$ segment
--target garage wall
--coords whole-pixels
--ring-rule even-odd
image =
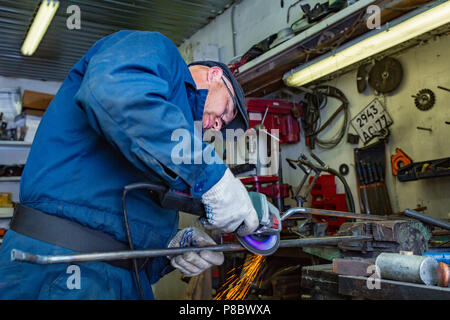
[[[409,50],[397,56],[403,66],[404,76],[402,84],[395,92],[379,97],[384,103],[394,122],[390,129],[392,134],[386,149],[386,161],[390,163],[390,155],[395,153],[395,148],[401,148],[416,162],[450,156],[449,152],[450,142],[450,125],[446,125],[443,121],[450,121],[450,109],[447,104],[450,93],[436,88],[437,86],[450,87],[450,60],[446,57],[450,47],[449,36],[435,39],[418,47]],[[254,44],[288,26],[286,16],[288,7],[296,1],[285,1],[284,9],[280,9],[280,1],[270,0],[245,0],[236,6],[234,19],[236,38],[236,49],[237,55],[243,54]],[[427,207],[426,213],[435,217],[450,218],[450,177],[400,183],[389,173],[390,165],[388,165],[387,184],[394,212],[423,205]],[[228,63],[233,57],[233,50],[231,30],[231,7],[182,44],[179,48],[188,63],[195,58],[212,58],[216,55],[222,62]],[[356,190],[356,181],[353,160],[353,150],[356,146],[343,141],[334,149],[329,151],[313,150],[317,155],[330,166],[337,169],[341,163],[347,163],[351,168],[347,181],[353,190],[358,213],[360,211]],[[350,113],[352,118],[375,98],[373,90],[369,88],[364,94],[358,94],[356,87],[356,71],[343,75],[328,83],[341,89],[350,101]],[[425,112],[418,110],[414,105],[412,96],[424,87],[434,90],[437,101],[434,108]],[[299,144],[282,146],[282,156],[297,158],[301,151],[308,154],[303,138]],[[298,184],[302,175],[300,170],[293,170],[283,161],[283,175],[284,181],[294,186]],[[338,103],[331,100],[322,115],[325,120],[335,109]],[[302,15],[298,4],[291,12],[291,23]],[[324,133],[324,137],[331,136],[339,127],[339,120],[335,127]],[[417,126],[432,127],[432,133],[415,129]],[[343,186],[338,183],[338,192],[344,192]],[[349,127],[349,132],[356,133],[353,128]],[[312,6],[318,1],[308,1]],[[211,48],[217,48],[218,55]]]
[[[448,105],[450,93],[437,88],[437,86],[450,87],[450,62],[447,55],[450,49],[450,37],[439,38],[395,56],[402,63],[404,74],[403,81],[397,90],[385,96],[379,96],[393,120],[393,124],[390,128],[390,137],[386,149],[386,162],[390,163],[390,156],[394,154],[396,148],[400,148],[416,162],[442,158],[450,156],[450,126],[444,123],[450,120],[450,109]],[[423,206],[427,207],[426,213],[437,218],[450,218],[450,177],[438,178],[406,182],[400,182],[390,174],[390,165],[388,165],[386,180],[393,210],[396,211]],[[356,180],[353,156],[353,150],[356,146],[343,141],[334,149],[322,151],[318,148],[313,152],[331,167],[336,169],[343,163],[350,165],[350,172],[346,178],[353,192],[354,200],[357,203]],[[350,118],[354,117],[376,97],[373,90],[369,88],[362,94],[358,93],[356,86],[356,71],[344,75],[328,83],[344,92],[350,103]],[[436,105],[428,111],[421,111],[415,107],[413,96],[422,88],[432,89],[436,96]],[[283,146],[282,155],[296,159],[301,151],[307,154],[307,149],[302,141],[295,145]],[[301,175],[299,170],[293,170],[283,162],[283,175],[286,182],[295,185],[300,181]],[[335,101],[330,101],[322,115],[324,120],[333,112],[339,103]],[[341,122],[336,122],[335,128],[324,133],[323,137],[330,137],[338,129]],[[431,128],[432,132],[418,130],[417,126]],[[338,192],[344,192],[343,186],[338,183]],[[355,130],[349,125],[349,133],[357,134]],[[358,202],[356,211],[360,212]],[[360,141],[359,148],[364,145]]]

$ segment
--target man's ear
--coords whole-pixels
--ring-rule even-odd
[[[209,68],[207,78],[208,82],[210,82],[219,81],[221,78],[223,74],[223,70],[219,67],[214,66]]]

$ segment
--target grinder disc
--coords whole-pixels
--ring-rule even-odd
[[[241,237],[239,236],[237,237],[239,241],[243,246],[245,248],[252,253],[265,256],[266,255],[270,255],[274,253],[278,249],[280,241],[280,235],[278,232],[277,234],[267,235],[249,235]]]
[[[371,69],[369,73],[369,83],[372,88],[381,93],[388,93],[394,91],[400,84],[403,77],[403,70],[401,65],[399,61],[393,58],[387,57],[375,63],[375,65]]]

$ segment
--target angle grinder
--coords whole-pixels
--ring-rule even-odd
[[[250,199],[258,215],[259,225],[253,234],[245,236],[236,235],[239,242],[249,251],[255,254],[262,255],[268,255],[272,254],[278,249],[280,242],[281,222],[279,210],[270,202],[264,194],[255,192],[249,192]],[[194,198],[188,194],[180,192],[163,185],[152,183],[138,183],[126,187],[135,189],[137,186],[150,190],[150,197],[159,205],[164,208],[180,211],[199,216],[202,219],[206,219],[206,212],[203,204],[199,198]]]

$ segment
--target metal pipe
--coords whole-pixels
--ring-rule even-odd
[[[450,223],[444,221],[439,219],[434,218],[421,214],[414,210],[410,209],[406,209],[404,212],[404,215],[418,220],[422,222],[448,230],[450,230]]]
[[[379,269],[381,278],[402,281],[406,282],[423,283],[427,285],[437,285],[437,270],[438,262],[434,259],[430,257],[413,255],[406,255],[382,252],[376,259],[375,264]]]
[[[226,252],[235,251],[243,251],[247,250],[240,244],[235,243],[231,244],[227,244],[203,247],[168,248],[164,249],[134,250],[113,252],[93,253],[54,256],[48,255],[38,255],[29,253],[16,249],[11,249],[11,260],[29,262],[37,264],[45,264],[68,263],[94,261],[106,261],[132,259],[146,258],[162,256],[169,256],[182,254],[186,252],[197,252],[205,250]],[[372,237],[366,236],[343,236],[341,237],[332,237],[310,238],[280,241],[280,247],[298,247],[320,245],[335,244],[343,242],[364,241],[372,240]]]

